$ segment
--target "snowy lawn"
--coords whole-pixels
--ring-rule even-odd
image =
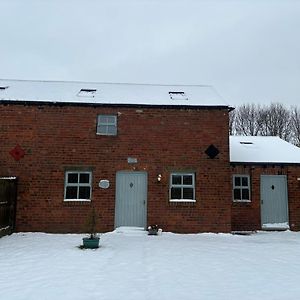
[[[164,233],[160,236],[148,236],[145,232],[121,229],[101,236],[101,248],[94,250],[80,250],[77,246],[81,244],[81,239],[84,235],[67,234],[20,233],[0,238],[0,298],[8,300],[22,299],[26,300],[61,299],[65,300],[88,299],[117,299],[153,300],[226,299],[281,299],[300,299],[300,233],[290,232],[261,232],[248,236],[242,236],[226,234],[206,234],[184,235]]]

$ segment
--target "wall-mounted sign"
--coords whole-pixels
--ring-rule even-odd
[[[129,164],[134,164],[138,162],[137,158],[132,157],[128,157],[127,160]]]
[[[99,185],[99,187],[105,189],[109,188],[110,183],[109,180],[100,180]]]

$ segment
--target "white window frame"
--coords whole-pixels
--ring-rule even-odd
[[[232,179],[233,181],[233,185],[232,194],[233,202],[251,202],[251,190],[250,175],[244,174],[234,174]],[[239,199],[235,199],[234,194],[234,190],[239,188],[241,197],[242,198],[242,190],[244,189],[248,189],[249,197],[249,199]],[[243,186],[242,183],[242,178],[247,178],[247,186]],[[240,179],[241,184],[240,185],[236,185],[235,183],[235,179],[237,178],[241,178]]]
[[[90,171],[70,170],[65,172],[65,177],[64,196],[64,201],[68,202],[69,201],[83,201],[90,202],[92,197],[92,172]],[[89,182],[87,183],[79,183],[81,182],[75,183],[68,183],[68,175],[70,174],[77,174],[78,176],[78,182],[80,179],[80,174],[89,174]],[[89,199],[85,199],[79,198],[79,188],[81,187],[89,187],[90,189],[90,195]],[[67,187],[77,187],[77,198],[73,199],[67,199],[66,196]]]
[[[117,134],[117,115],[111,114],[98,114],[97,119],[97,129],[96,131],[97,135],[114,136],[118,135]],[[114,118],[114,122],[100,122],[100,118],[102,117],[112,117]],[[110,127],[114,127],[115,129],[115,133],[109,133],[107,130]],[[100,126],[104,126],[106,127],[106,132],[101,132],[100,130]]]
[[[175,172],[170,174],[170,179],[169,198],[169,202],[196,202],[195,195],[195,173],[187,172]],[[181,195],[182,195],[181,199],[171,199],[171,189],[174,188],[181,188]],[[186,188],[192,188],[193,190],[193,199],[184,199],[183,196],[183,189]],[[183,184],[183,176],[192,176],[192,183],[191,185]],[[173,184],[172,181],[172,177],[174,176],[181,176],[182,178],[182,183],[180,184]]]

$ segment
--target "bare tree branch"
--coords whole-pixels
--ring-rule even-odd
[[[292,106],[291,117],[291,125],[292,137],[291,139],[293,143],[299,147],[300,145],[300,110],[298,107],[294,106],[293,108]]]
[[[243,135],[254,135],[252,136],[258,135],[259,129],[258,116],[259,106],[258,106],[254,104],[244,104],[236,109],[235,118],[235,130],[236,134]]]
[[[296,107],[289,109],[282,104],[278,103],[272,103],[268,106],[262,106],[254,104],[245,104],[236,108],[234,115],[230,116],[230,134],[243,135],[250,135],[254,136],[258,135],[269,136],[278,136],[286,141],[290,141],[297,145],[300,145],[300,109]]]
[[[235,133],[235,116],[236,118],[235,110],[233,110],[229,112],[229,133],[230,135],[234,135]]]

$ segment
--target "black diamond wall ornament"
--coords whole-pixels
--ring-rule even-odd
[[[212,144],[206,149],[205,153],[209,156],[209,158],[213,159],[214,158],[220,153],[218,149],[219,148],[217,148]]]

